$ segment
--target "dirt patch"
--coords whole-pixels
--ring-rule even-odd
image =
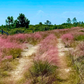
[[[63,79],[67,79],[69,75],[70,70],[71,72],[71,67],[68,67],[67,65],[65,52],[69,51],[69,50],[73,48],[65,48],[65,45],[63,44],[61,39],[58,39],[58,46],[57,44],[58,49],[60,62],[59,71],[60,72],[59,76]]]
[[[21,52],[22,58],[19,58],[19,63],[15,70],[10,72],[11,75],[10,80],[11,81],[16,81],[22,78],[25,70],[29,68],[30,67],[32,63],[32,59],[31,59],[27,56],[30,56],[35,53],[36,53],[37,50],[39,46],[34,46],[30,44],[24,44],[26,45],[26,49],[24,49],[22,53]]]

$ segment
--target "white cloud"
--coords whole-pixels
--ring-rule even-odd
[[[39,10],[36,15],[40,15],[45,13],[43,12],[45,11]]]

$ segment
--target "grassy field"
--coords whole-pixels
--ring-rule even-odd
[[[84,38],[84,32],[83,34],[84,28],[78,27],[74,27],[70,29],[60,29],[45,31],[43,33],[43,31],[32,33],[32,32],[33,31],[26,30],[26,32],[24,32],[24,29],[18,30],[17,31],[19,31],[18,35],[11,32],[17,32],[15,31],[17,30],[11,31],[9,31],[10,34],[12,33],[13,35],[0,35],[0,84],[39,84],[80,84],[78,83],[83,84],[84,82]],[[19,75],[15,76],[16,78],[14,79],[12,75],[11,72],[15,72]],[[28,53],[26,52],[30,53],[30,54],[22,56],[21,52]],[[23,76],[21,77],[18,79],[19,76]],[[37,48],[34,46],[38,46]],[[20,67],[20,71],[19,68],[17,67]],[[30,32],[31,32],[31,33],[27,33]],[[22,73],[21,71],[22,68]],[[19,72],[17,71],[19,70]],[[28,45],[25,45],[26,44]],[[22,74],[19,74],[20,73]]]

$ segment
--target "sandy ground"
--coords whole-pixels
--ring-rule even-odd
[[[23,77],[24,72],[29,66],[30,68],[30,66],[32,63],[32,59],[29,59],[28,57],[35,53],[36,53],[37,50],[39,46],[38,45],[34,46],[30,44],[24,44],[27,46],[26,49],[24,49],[22,53],[21,52],[22,58],[19,59],[19,63],[15,70],[11,72],[9,73],[11,73],[11,77],[10,80],[15,81],[16,81]],[[69,75],[68,74],[71,69],[70,67],[67,67],[67,64],[65,59],[66,57],[65,52],[70,50],[73,48],[65,48],[64,44],[63,44],[61,39],[58,39],[58,46],[57,44],[59,54],[60,62],[60,70],[59,68],[60,73],[59,76],[66,79]]]
[[[64,79],[65,77],[65,79],[69,76],[69,72],[71,69],[72,68],[67,66],[67,65],[65,52],[73,49],[71,48],[65,48],[64,44],[63,44],[61,39],[58,39],[58,46],[57,44],[59,54],[60,62],[60,66],[59,70],[60,72],[59,76]]]
[[[10,72],[11,76],[10,80],[15,81],[16,81],[23,77],[24,72],[27,68],[28,70],[28,66],[29,68],[32,63],[32,59],[29,59],[28,56],[30,56],[35,53],[36,53],[36,52],[38,48],[38,46],[34,46],[30,44],[25,44],[26,46],[26,50],[25,48],[21,54],[22,56],[23,57],[19,58],[19,63],[16,68],[15,70]]]

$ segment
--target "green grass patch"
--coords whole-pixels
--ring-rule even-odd
[[[79,84],[80,78],[79,77],[79,73],[77,69],[77,67],[73,62],[72,56],[68,53],[65,54],[67,55],[65,59],[67,64],[67,68],[71,68],[71,70],[70,71],[66,73],[64,78],[61,78],[58,74],[57,80],[57,84]],[[58,73],[60,74],[59,70]],[[66,76],[67,75],[69,76]],[[66,78],[65,79],[65,77],[66,77]]]
[[[78,35],[80,36],[76,36],[75,39],[77,41],[84,41],[84,35]]]
[[[34,61],[34,64],[25,72],[24,77],[26,81],[30,80],[31,82],[31,84],[38,84],[36,83],[41,84],[52,84],[52,82],[56,80],[55,75],[56,75],[56,71],[57,67],[50,64],[46,61],[47,62],[43,61]],[[21,81],[22,81],[22,80],[21,79]],[[24,80],[23,79],[23,81],[24,81]]]
[[[10,49],[4,49],[3,52],[4,53],[3,56],[11,56],[9,55],[13,56],[13,59],[21,57],[21,55],[22,49],[18,48],[12,48]]]

